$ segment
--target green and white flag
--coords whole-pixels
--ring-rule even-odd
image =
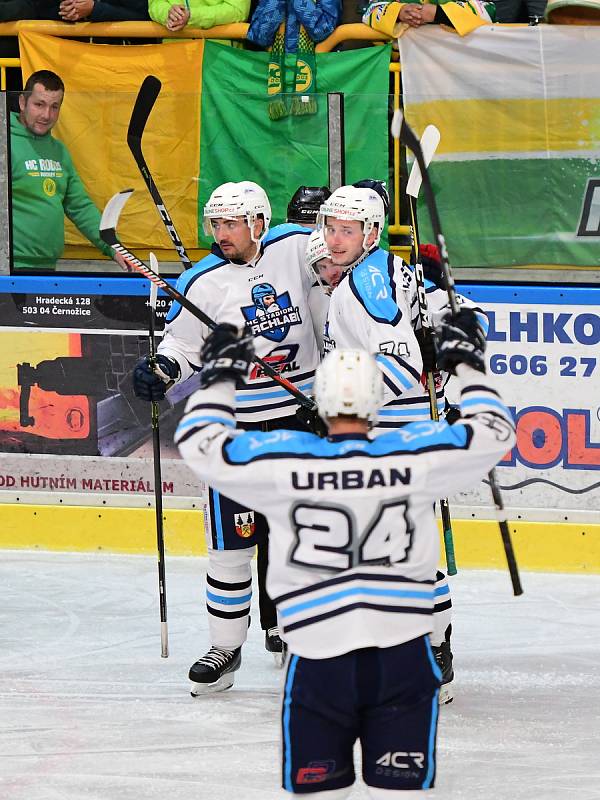
[[[481,27],[464,39],[435,25],[409,31],[399,40],[402,65],[404,102],[407,119],[419,136],[428,124],[435,124],[441,130],[441,142],[430,170],[452,265],[463,267],[536,265],[597,266],[600,262],[600,27],[538,25],[520,28],[497,26]],[[432,235],[423,211],[420,216],[422,242]]]

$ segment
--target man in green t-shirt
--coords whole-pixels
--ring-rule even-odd
[[[64,249],[64,215],[68,217],[87,238],[105,255],[114,259],[123,269],[128,270],[124,260],[101,240],[99,234],[100,213],[87,193],[78,175],[66,146],[50,134],[58,119],[64,95],[64,84],[59,76],[49,70],[39,70],[30,76],[19,98],[20,113],[11,113],[11,174],[13,241],[13,267],[19,270],[34,269],[53,270]]]

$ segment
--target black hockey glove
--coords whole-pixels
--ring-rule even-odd
[[[327,425],[319,415],[317,409],[310,410],[304,406],[300,406],[296,412],[295,415],[296,420],[305,428],[310,432],[315,434],[323,438],[327,437],[328,433]]]
[[[434,336],[433,331],[427,332],[422,329],[418,329],[415,333],[422,357],[424,373],[432,373],[437,370],[435,337]]]
[[[449,313],[445,315],[436,330],[437,344],[437,359],[438,369],[444,370],[454,375],[457,365],[464,363],[485,374],[485,364],[484,353],[486,345],[485,336],[474,311],[468,308],[462,308],[457,315],[453,316]]]
[[[133,372],[133,387],[135,395],[142,400],[151,401],[158,401],[163,399],[168,388],[179,378],[180,372],[179,366],[175,360],[163,355],[157,354],[153,365],[149,356],[140,359],[135,366]]]
[[[206,388],[218,380],[231,379],[243,381],[248,375],[254,354],[254,343],[252,338],[243,332],[241,338],[236,327],[227,323],[223,323],[216,326],[205,341],[201,351],[201,357],[203,365],[200,375],[200,388]]]

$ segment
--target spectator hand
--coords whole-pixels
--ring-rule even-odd
[[[223,323],[216,326],[205,341],[201,351],[201,357],[203,365],[200,375],[200,388],[205,388],[222,379],[234,379],[243,381],[248,375],[254,355],[254,343],[252,338],[243,332],[241,336],[235,326],[227,323]]]
[[[432,4],[425,4],[425,5],[409,3],[403,6],[400,11],[398,16],[398,20],[412,27],[419,27],[424,24],[432,22],[435,16],[436,6]]]
[[[169,10],[166,26],[168,30],[175,32],[183,29],[189,21],[190,15],[190,10],[181,5],[172,5]]]
[[[158,401],[163,399],[167,390],[178,378],[180,374],[179,366],[175,360],[159,353],[152,362],[149,356],[140,359],[135,366],[133,372],[133,386],[135,395],[142,400],[151,401]]]
[[[74,22],[82,20],[88,17],[94,9],[94,0],[62,0],[59,7],[59,16],[65,21],[70,22]]]
[[[129,264],[125,258],[119,253],[115,251],[113,254],[113,260],[126,272],[131,273],[135,270]]]
[[[455,317],[448,313],[443,318],[436,330],[437,343],[437,364],[439,369],[444,370],[452,374],[456,374],[456,367],[460,364],[466,364],[485,374],[485,363],[484,354],[486,343],[485,336],[474,311],[468,308],[462,308]]]

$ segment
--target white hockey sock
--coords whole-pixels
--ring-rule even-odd
[[[442,572],[438,570],[434,587],[434,598],[433,631],[430,635],[430,642],[432,646],[440,646],[445,639],[445,633],[452,620],[451,610],[452,604],[447,578]]]
[[[206,598],[211,645],[228,649],[234,649],[246,642],[252,590],[251,560],[254,552],[254,547],[235,550],[216,550],[208,548],[209,563],[207,575]]]

